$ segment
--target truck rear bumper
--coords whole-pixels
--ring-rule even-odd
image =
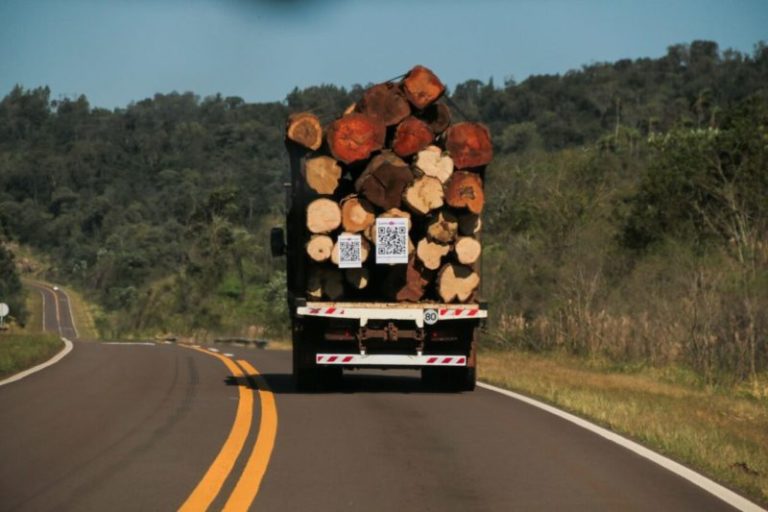
[[[359,320],[361,328],[366,326],[369,320],[413,320],[418,328],[423,328],[425,323],[431,325],[439,321],[454,320],[483,319],[487,318],[487,309],[478,304],[413,304],[391,303],[331,303],[315,302],[298,307],[296,312],[299,317],[306,316]]]
[[[398,355],[376,354],[345,354],[317,353],[315,364],[322,365],[369,366],[415,366],[436,367],[441,366],[462,367],[467,365],[467,357],[459,355]]]

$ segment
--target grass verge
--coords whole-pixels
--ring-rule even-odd
[[[768,503],[768,400],[734,390],[709,389],[694,383],[684,371],[672,368],[663,370],[643,368],[619,369],[598,361],[589,361],[561,354],[534,354],[512,350],[487,350],[479,355],[479,378],[486,382],[532,396],[593,421],[689,466],[764,505]]]
[[[48,360],[62,349],[63,343],[57,336],[49,334],[6,334],[0,336],[0,380]]]

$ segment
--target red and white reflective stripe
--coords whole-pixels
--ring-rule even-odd
[[[480,318],[486,315],[480,315],[481,311],[479,308],[442,308],[438,310],[438,315],[439,319],[464,318]]]
[[[345,310],[343,309],[333,307],[325,308],[318,308],[314,307],[312,308],[306,308],[307,310],[306,314],[310,315],[331,316],[345,316]]]
[[[448,355],[402,355],[368,354],[364,355],[358,354],[316,354],[316,363],[320,365],[390,366],[466,366],[467,360],[466,356]]]

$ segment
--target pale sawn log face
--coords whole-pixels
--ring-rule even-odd
[[[454,246],[454,251],[459,262],[459,263],[470,266],[475,264],[479,260],[482,249],[481,243],[476,239],[472,237],[459,237]]]
[[[426,175],[439,179],[441,183],[446,183],[453,173],[454,169],[453,161],[449,155],[443,153],[441,148],[432,145],[427,147],[418,153],[414,161],[414,166]]]
[[[310,240],[306,245],[306,252],[311,259],[316,262],[321,262],[329,260],[331,258],[331,254],[334,247],[334,241],[330,236],[324,235],[313,235]]]
[[[313,200],[307,207],[307,228],[311,233],[320,234],[329,233],[337,229],[341,224],[341,210],[338,203],[330,199],[324,198]]]
[[[449,253],[451,249],[450,245],[442,244],[434,242],[425,237],[419,241],[416,247],[416,253],[417,257],[428,270],[438,270],[441,266],[443,257]]]
[[[306,112],[294,114],[289,117],[286,132],[286,137],[290,140],[306,148],[313,150],[319,149],[322,144],[323,136],[322,126],[318,117],[313,114]]]
[[[444,203],[443,196],[444,198],[443,186],[439,179],[431,176],[423,176],[418,178],[406,189],[403,199],[410,210],[417,214],[426,215],[431,211],[442,207]]]
[[[375,221],[376,216],[374,208],[368,201],[353,194],[346,197],[341,201],[342,219],[342,225],[345,231],[352,233],[357,233],[363,231],[372,225]]]
[[[442,300],[449,303],[454,301],[465,302],[469,299],[478,288],[480,281],[479,275],[471,268],[463,265],[449,263],[444,265],[438,274],[438,292]]]
[[[342,175],[342,168],[336,160],[328,156],[321,156],[307,159],[304,164],[304,171],[305,179],[309,188],[319,195],[333,195],[339,186],[339,181]]]

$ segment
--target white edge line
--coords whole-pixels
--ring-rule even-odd
[[[0,387],[22,379],[57,363],[73,350],[74,345],[71,341],[63,337],[61,339],[66,346],[50,359],[33,367],[18,373],[4,380],[0,381]]]
[[[70,295],[66,292],[60,289],[59,291],[62,291],[62,294],[66,297],[67,301],[68,310],[70,315],[70,322],[74,331],[75,335],[75,339],[79,339],[79,332],[76,326],[72,310],[71,303],[71,299]]]
[[[730,505],[745,512],[767,512],[763,508],[734,492],[704,476],[631,440],[576,416],[529,397],[478,381],[477,386],[515,399],[550,413],[596,434],[633,452],[638,455],[664,468],[685,479]]]

